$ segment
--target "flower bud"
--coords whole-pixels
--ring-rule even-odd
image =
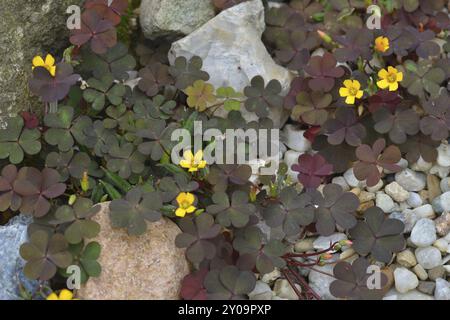
[[[320,30],[317,30],[317,32],[319,36],[325,43],[329,43],[329,44],[333,42],[331,37],[326,33]]]
[[[76,202],[77,198],[77,196],[75,195],[71,195],[69,198],[68,204],[71,206]]]
[[[86,170],[83,174],[83,177],[81,181],[81,187],[83,192],[87,192],[89,189],[89,183],[88,174]]]

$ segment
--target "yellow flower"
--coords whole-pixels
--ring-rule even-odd
[[[55,59],[54,58],[51,54],[48,54],[45,59],[45,62],[44,59],[40,56],[35,56],[32,61],[33,67],[32,66],[33,71],[36,67],[42,67],[48,70],[50,74],[54,77],[56,73]]]
[[[184,217],[189,213],[193,213],[196,209],[196,208],[193,204],[195,200],[194,194],[182,192],[177,196],[176,200],[179,206],[179,207],[176,211],[176,216],[180,217]]]
[[[389,42],[389,38],[380,36],[375,39],[375,47],[376,51],[384,53],[385,52],[390,49]]]
[[[378,74],[378,75],[381,80],[378,81],[377,84],[379,88],[384,89],[389,88],[389,91],[396,91],[398,88],[398,83],[402,81],[403,79],[403,73],[398,71],[396,68],[390,66],[389,65],[388,70],[384,69],[381,69]]]
[[[203,160],[203,151],[201,150],[197,152],[194,156],[191,150],[189,150],[184,152],[184,159],[180,161],[180,166],[184,168],[187,168],[189,172],[195,172],[201,169],[205,168],[206,164],[207,164],[205,160]]]
[[[360,90],[361,86],[358,80],[345,80],[343,84],[345,86],[340,88],[339,93],[341,97],[346,97],[345,103],[350,104],[354,104],[356,98],[359,99],[363,96],[363,92],[364,91]]]
[[[55,293],[54,292],[47,296],[46,300],[75,300],[77,299],[73,299],[73,293],[70,291],[66,289],[64,289],[60,291],[59,295],[58,295]]]

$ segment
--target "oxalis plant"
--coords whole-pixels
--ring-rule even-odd
[[[28,242],[22,245],[19,253],[27,261],[23,271],[28,278],[40,280],[43,289],[58,290],[68,276],[67,266],[80,266],[82,283],[101,274],[101,265],[97,262],[102,246],[93,241],[101,227],[92,219],[100,210],[99,203],[109,201],[110,224],[137,236],[147,232],[147,224],[166,218],[172,219],[181,229],[175,244],[184,249],[193,271],[182,281],[181,297],[185,299],[246,299],[255,286],[257,278],[279,269],[301,299],[321,299],[307,283],[302,273],[333,262],[331,293],[339,299],[374,299],[383,297],[387,277],[379,272],[378,288],[371,286],[369,267],[387,265],[405,246],[402,221],[388,218],[377,206],[361,211],[358,196],[329,181],[351,167],[357,179],[373,187],[388,173],[401,171],[398,163],[402,156],[413,163],[421,157],[428,162],[436,162],[436,146],[448,137],[450,128],[448,34],[450,20],[443,10],[445,1],[411,0],[378,0],[382,15],[382,29],[366,28],[366,8],[372,1],[346,0],[315,1],[293,0],[278,7],[266,8],[267,28],[263,36],[268,49],[279,64],[297,72],[287,95],[283,95],[280,82],[256,75],[241,93],[229,87],[216,88],[212,85],[199,57],[177,57],[173,65],[169,65],[167,55],[170,44],[140,39],[124,43],[119,31],[126,27],[129,11],[127,0],[102,1],[88,0],[84,5],[81,28],[70,35],[72,46],[61,61],[50,55],[34,58],[30,89],[48,107],[40,118],[29,112],[7,120],[7,129],[0,134],[0,212],[32,215]],[[187,150],[181,163],[170,162],[170,154],[176,143],[170,139],[172,131],[183,128],[193,132],[193,121],[200,121],[205,128],[273,128],[270,114],[275,108],[290,112],[290,121],[306,131],[305,137],[312,142],[313,152],[303,154],[291,169],[298,173],[298,182],[288,178],[286,165],[281,164],[277,174],[251,179],[252,169],[247,165],[206,163],[202,150]],[[320,251],[296,253],[292,245],[308,235],[329,236],[337,230],[345,232],[350,240],[339,241]],[[352,263],[339,260],[339,252],[351,246],[360,257]],[[49,294],[48,299],[73,299],[70,290]],[[219,12],[243,1],[215,1]],[[247,122],[240,113],[245,110],[258,116],[259,122]],[[214,116],[219,107],[229,112],[226,117]]]

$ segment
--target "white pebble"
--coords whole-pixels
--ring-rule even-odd
[[[449,144],[441,144],[437,149],[438,153],[437,162],[437,164],[443,167],[449,167],[450,165],[450,147],[447,145]]]
[[[407,191],[401,186],[396,182],[395,181],[391,183],[387,185],[386,185],[384,190],[386,193],[388,195],[394,200],[397,202],[402,202],[406,201],[409,197],[409,192]]]
[[[417,248],[415,251],[416,258],[418,262],[423,268],[428,269],[432,269],[442,264],[442,258],[441,253],[438,248],[432,247],[426,247],[424,248]]]
[[[395,269],[394,273],[395,287],[397,291],[401,293],[405,293],[414,289],[419,285],[419,281],[417,277],[414,273],[403,267],[399,267]]]
[[[436,230],[435,225],[433,221],[427,218],[423,218],[418,220],[412,230],[411,235],[411,242],[418,247],[427,247],[433,244],[436,240]]]
[[[395,206],[394,202],[390,196],[381,192],[378,192],[376,196],[376,206],[383,210],[386,213],[390,213],[394,211],[395,210]]]
[[[426,184],[426,178],[424,174],[416,172],[410,169],[406,169],[404,170],[399,172],[395,174],[395,179],[405,190],[410,191],[420,191],[424,189]]]
[[[407,201],[408,205],[409,205],[414,208],[416,208],[422,205],[423,203],[423,201],[419,194],[415,192],[410,192],[409,195],[409,197]]]

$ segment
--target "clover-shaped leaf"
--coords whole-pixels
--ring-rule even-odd
[[[207,295],[206,290],[203,283],[208,273],[208,269],[202,267],[200,270],[191,273],[184,277],[181,284],[181,288],[180,293],[181,297],[185,300],[207,300]]]
[[[308,82],[309,88],[314,91],[322,91],[327,92],[331,91],[335,84],[335,79],[339,78],[343,76],[345,72],[343,68],[336,66],[337,62],[335,57],[331,53],[327,52],[322,56],[315,56],[311,58],[308,64],[305,69],[307,73],[311,78]]]
[[[341,62],[352,62],[356,61],[360,56],[365,60],[370,60],[372,57],[372,50],[370,46],[373,41],[373,35],[372,31],[366,28],[359,29],[353,28],[355,29],[349,29],[345,35],[340,36],[336,36],[334,39],[344,47],[336,49],[335,54],[337,60]]]
[[[162,200],[159,192],[145,193],[139,188],[134,188],[127,193],[125,199],[113,200],[110,204],[110,218],[113,226],[119,228],[126,228],[129,235],[143,235],[147,230],[147,225],[146,220],[150,222],[155,222],[159,220],[162,215],[160,211],[162,207]]]
[[[404,80],[400,83],[403,87],[407,88],[408,92],[413,95],[424,98],[427,92],[432,98],[437,98],[439,94],[441,83],[446,79],[445,72],[441,69],[433,66],[431,60],[422,60],[416,63],[408,59],[404,64],[404,66],[399,66],[398,69],[404,73]]]
[[[51,113],[47,114],[44,118],[44,123],[49,129],[45,132],[44,137],[47,143],[53,146],[57,146],[60,151],[65,152],[71,150],[74,144],[74,140],[70,130],[72,123],[74,115],[74,108],[66,106],[62,106],[58,108],[57,113]]]
[[[247,165],[219,165],[210,167],[210,172],[207,178],[209,182],[215,186],[215,191],[225,191],[230,183],[239,185],[243,185],[247,184],[252,173],[251,167]]]
[[[166,127],[166,122],[163,120],[153,120],[151,124],[148,129],[139,130],[137,133],[137,136],[143,138],[144,140],[138,147],[139,152],[144,155],[149,155],[152,160],[156,161],[160,160],[165,153],[169,154],[169,149],[170,151],[173,144],[171,139],[171,135],[174,129],[175,129],[175,125],[167,125]]]
[[[173,65],[169,69],[170,74],[176,79],[175,85],[178,89],[183,90],[194,83],[197,80],[209,81],[209,77],[208,73],[201,70],[203,65],[202,59],[197,56],[193,56],[189,61],[184,57],[177,57]]]
[[[41,172],[35,168],[29,167],[22,167],[19,172],[17,179],[14,184],[14,189],[22,198],[22,203],[20,209],[21,213],[31,215],[38,218],[45,216],[49,212],[51,205],[49,201],[50,199],[54,199],[62,195],[66,189],[66,184],[60,183],[61,179],[60,175],[56,170],[49,168],[45,168]]]
[[[158,94],[161,89],[166,86],[173,83],[173,79],[169,73],[169,66],[159,63],[155,63],[150,65],[149,65],[139,71],[139,76],[141,79],[138,84],[139,89],[146,93],[147,96],[152,97]]]
[[[183,232],[176,237],[175,244],[180,248],[186,248],[186,258],[193,263],[199,263],[206,259],[206,260],[210,260],[216,256],[216,247],[212,241],[221,233],[221,226],[214,223],[214,219],[211,215],[204,213],[193,219],[182,219],[179,224],[180,227]]]
[[[94,53],[88,48],[84,48],[82,52],[83,66],[90,71],[92,71],[95,78],[100,79],[103,75],[111,73],[116,80],[126,80],[129,78],[128,71],[133,70],[136,66],[136,61],[134,57],[128,53],[128,46],[120,42],[111,48],[104,54],[99,55]]]
[[[277,48],[282,48],[288,45],[290,40],[289,38],[292,33],[299,30],[305,30],[309,27],[306,22],[304,17],[298,12],[289,6],[285,5],[276,8],[271,8],[266,11],[266,19],[267,27],[264,33],[264,37],[267,42],[273,45]]]
[[[126,88],[123,84],[117,83],[115,84],[112,74],[107,73],[103,75],[100,79],[92,78],[87,81],[89,88],[85,90],[83,94],[83,98],[88,102],[92,104],[92,108],[97,111],[100,111],[104,108],[107,101],[116,106],[120,105],[123,101],[123,98],[126,92]]]
[[[5,119],[6,128],[1,130],[0,139],[0,159],[9,159],[9,162],[13,164],[18,164],[22,162],[25,154],[31,155],[35,155],[39,153],[41,149],[41,143],[39,139],[41,135],[38,129],[31,129],[24,128],[24,120],[20,117],[9,117]]]
[[[320,154],[311,155],[305,154],[300,155],[298,160],[298,164],[294,164],[291,169],[299,173],[298,176],[299,181],[307,188],[316,188],[320,185],[324,178],[330,175],[333,171],[333,166],[326,161]]]
[[[92,51],[98,54],[105,54],[109,48],[111,48],[115,46],[117,42],[117,33],[112,22],[103,18],[101,15],[94,10],[87,10],[82,13],[81,20],[82,25],[80,29],[74,29],[71,33],[70,42],[77,46],[81,46],[89,42],[90,42],[90,47]]]
[[[59,234],[50,235],[44,231],[37,231],[31,234],[29,242],[22,245],[20,249],[20,255],[26,262],[24,269],[24,274],[31,279],[38,279],[42,281],[47,281],[54,277],[57,271],[57,268],[67,268],[72,262],[72,256],[68,250],[68,245],[63,235]]]
[[[409,52],[416,44],[416,40],[414,36],[409,28],[405,28],[404,26],[396,25],[397,26],[392,26],[386,31],[386,36],[389,40],[389,49],[382,55],[390,55],[394,52],[397,56],[402,57],[407,56]]]
[[[73,207],[65,205],[58,208],[55,213],[55,217],[58,224],[68,224],[68,225],[64,232],[64,235],[69,244],[78,244],[85,238],[93,238],[98,235],[101,226],[96,222],[89,219],[100,211],[100,206],[93,206],[93,202],[89,199],[83,198],[78,198],[74,204]]]
[[[255,289],[256,281],[255,275],[249,271],[241,271],[235,266],[227,266],[219,270],[217,269],[209,272],[204,282],[205,287],[208,293],[208,299],[213,300],[241,300],[246,299],[246,295]]]
[[[379,167],[395,172],[402,170],[397,164],[401,158],[401,153],[397,146],[392,145],[386,148],[386,143],[384,139],[378,139],[371,148],[369,145],[361,145],[356,150],[356,155],[359,160],[353,168],[355,176],[358,180],[362,181],[366,180],[368,187],[376,185],[381,178],[381,173]]]
[[[244,95],[248,98],[245,103],[246,109],[251,112],[255,112],[257,116],[262,117],[268,117],[270,108],[280,108],[283,104],[283,99],[281,95],[282,88],[280,82],[277,80],[273,80],[269,81],[266,86],[264,79],[260,76],[256,76],[251,80],[251,84],[244,89]]]
[[[323,126],[325,133],[328,134],[328,142],[333,145],[342,144],[344,141],[351,146],[359,146],[362,142],[366,135],[366,130],[364,126],[359,122],[356,113],[353,109],[347,108],[339,108],[335,115],[335,119],[329,119]]]
[[[156,40],[156,42],[148,39],[143,40],[145,41],[140,41],[137,45],[136,49],[136,53],[139,58],[139,61],[142,66],[144,66],[159,62],[165,64],[169,63],[168,58],[168,53],[171,46],[170,42]]]
[[[282,46],[275,52],[276,56],[280,62],[288,68],[294,70],[299,70],[303,68],[308,62],[310,58],[310,51],[317,46],[320,42],[318,36],[310,36],[307,31],[303,30],[296,30],[290,34],[289,38],[289,42]]]
[[[61,176],[61,181],[66,181],[71,177],[78,179],[82,179],[84,172],[87,172],[91,164],[91,160],[88,154],[81,152],[76,152],[72,150],[71,151],[63,153],[52,152],[47,155],[46,160],[46,167],[53,168],[59,172]]]
[[[232,87],[221,87],[216,90],[216,98],[220,99],[224,99],[224,106],[225,110],[230,111],[234,111],[232,110],[238,111],[240,110],[241,104],[240,100],[243,96],[244,95],[240,93],[235,91]]]
[[[394,143],[399,144],[406,142],[408,135],[416,135],[419,131],[419,116],[414,110],[406,108],[399,108],[393,113],[387,109],[382,108],[377,111],[373,113],[373,118],[376,123],[374,129],[378,132],[384,134],[389,132],[389,137]]]
[[[320,92],[314,92],[310,93],[304,92],[300,92],[297,96],[296,100],[297,104],[293,109],[291,117],[295,120],[301,121],[309,125],[316,126],[320,126],[324,124],[328,118],[328,112],[325,108],[329,107],[332,102],[332,96],[329,94],[324,94]]]
[[[22,201],[20,195],[15,192],[14,187],[14,183],[18,175],[18,171],[15,165],[10,164],[2,168],[0,179],[0,213],[6,211],[10,208],[12,211],[16,211],[20,208]]]
[[[308,191],[312,199],[312,203],[315,208],[315,212],[316,228],[319,233],[324,236],[330,236],[335,230],[336,224],[342,228],[349,229],[355,226],[357,221],[354,214],[360,204],[357,196],[350,192],[344,192],[341,186],[334,184],[327,184],[323,190],[323,195],[319,192],[315,190]]]
[[[373,274],[370,270],[370,265],[367,259],[360,257],[351,263],[344,261],[342,261],[336,264],[333,270],[333,274],[336,279],[330,284],[330,291],[334,297],[345,299],[362,300],[377,300],[382,298],[384,294],[383,290],[381,288],[384,288],[388,281],[387,276],[383,273],[379,273],[380,279],[380,287],[379,289],[369,287],[370,278]]]
[[[314,221],[314,210],[311,206],[311,199],[309,195],[304,194],[299,195],[294,187],[288,187],[280,191],[279,200],[271,203],[263,210],[262,215],[267,225],[272,228],[282,226],[284,233],[289,236],[295,235],[299,234],[301,230],[300,226],[306,226],[310,224]]]
[[[266,243],[263,243],[263,236],[262,232],[258,227],[250,226],[238,234],[233,241],[233,246],[240,254],[237,264],[241,269],[252,270],[256,267],[259,273],[264,274],[270,273],[276,268],[281,268],[286,265],[285,261],[281,258],[287,251],[287,247],[281,241],[272,239]]]
[[[196,80],[193,85],[186,88],[185,91],[188,97],[187,99],[187,103],[189,107],[194,108],[198,111],[201,112],[205,111],[208,107],[216,101],[216,97],[213,92],[215,91],[214,86],[201,80]]]
[[[110,146],[109,155],[107,159],[107,168],[111,171],[119,174],[121,178],[128,179],[132,173],[139,174],[143,172],[145,168],[145,156],[139,152],[136,148],[132,143],[124,142],[120,143],[116,141],[116,143]]]
[[[382,108],[385,108],[393,112],[395,111],[396,107],[400,104],[402,100],[398,94],[399,93],[386,90],[383,90],[379,91],[375,94],[369,97],[369,111],[373,113]]]
[[[168,120],[173,116],[175,109],[177,105],[176,101],[168,99],[162,95],[157,95],[152,99],[148,99],[140,103],[134,104],[133,111],[135,112],[138,119],[159,119]]]
[[[176,196],[183,192],[186,193],[196,191],[199,187],[198,182],[194,181],[190,181],[186,175],[182,174],[176,174],[172,177],[163,177],[159,183],[159,190],[161,191],[164,202],[170,202],[174,200]]]
[[[357,225],[352,229],[349,232],[353,240],[352,248],[359,254],[365,256],[371,253],[374,258],[378,261],[388,263],[391,261],[393,253],[399,252],[404,249],[406,242],[403,235],[404,225],[400,220],[387,218],[382,210],[377,207],[372,207],[364,212],[365,221],[358,221]]]
[[[50,102],[56,102],[64,99],[68,94],[72,86],[80,79],[80,74],[73,74],[73,67],[69,64],[62,62],[56,65],[56,73],[54,77],[43,67],[36,67],[33,71],[33,75],[29,82],[30,91],[34,94],[41,97],[42,101],[49,103]]]
[[[298,95],[304,91],[308,91],[308,84],[307,80],[301,77],[297,77],[292,80],[292,81],[290,85],[290,89],[288,93],[284,99],[284,108],[291,110],[297,105],[301,105],[305,104],[309,105],[309,103],[304,103],[304,100],[302,96],[301,101],[298,101]],[[313,99],[311,100],[315,101],[317,100]]]
[[[436,161],[438,155],[437,148],[440,144],[440,140],[434,140],[430,137],[422,134],[419,134],[408,138],[405,143],[399,146],[402,151],[406,153],[406,156],[405,156],[409,163],[416,163],[420,156],[426,161],[432,163]]]
[[[356,158],[354,150],[355,148],[347,144],[333,145],[329,144],[327,140],[328,137],[324,135],[320,135],[315,138],[313,144],[313,150],[315,150],[329,163],[333,166],[334,173],[340,173],[345,172]]]
[[[441,49],[439,45],[434,41],[436,35],[435,35],[434,31],[430,30],[426,30],[422,31],[422,32],[411,26],[405,27],[408,28],[414,36],[416,43],[416,47],[415,49],[418,56],[424,59],[427,59],[431,57],[439,56]]]
[[[247,193],[240,191],[235,191],[232,195],[230,200],[227,194],[222,192],[216,193],[211,197],[214,203],[206,208],[207,212],[215,216],[218,223],[224,227],[228,227],[232,226],[238,228],[244,227],[249,221],[249,216],[256,211],[255,206],[249,202],[249,198]]]
[[[450,109],[448,103],[449,96],[447,92],[445,92],[436,99],[430,100],[425,102],[423,106],[428,115],[422,118],[420,122],[420,131],[426,135],[430,135],[432,139],[436,141],[440,141],[448,138],[449,134],[450,126]]]
[[[117,144],[117,139],[114,131],[109,129],[105,127],[104,122],[100,120],[97,120],[90,126],[86,130],[86,142],[90,149],[92,149],[95,155],[99,157],[103,157],[108,153],[111,146]]]
[[[129,5],[128,0],[88,0],[84,5],[85,9],[93,10],[98,13],[99,16],[106,20],[110,21],[114,26],[118,25],[121,21],[121,17],[125,12]]]
[[[90,277],[99,277],[102,269],[100,264],[97,260],[99,259],[101,251],[101,245],[97,242],[91,242],[86,245],[82,242],[79,243],[74,245],[69,245],[69,250],[73,257],[74,262],[73,260],[72,264],[80,267],[81,274],[80,275],[80,282],[83,284],[87,282]],[[64,276],[69,277],[70,275],[63,272]]]

